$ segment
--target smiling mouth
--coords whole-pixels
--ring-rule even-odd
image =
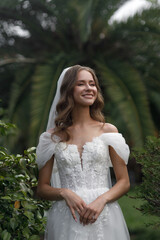
[[[86,94],[81,96],[88,98],[92,98],[94,96],[90,94]]]

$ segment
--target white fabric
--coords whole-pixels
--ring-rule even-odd
[[[52,139],[51,138],[51,133],[47,132],[43,132],[45,133],[42,133],[39,139],[39,143],[36,149],[36,154],[37,156],[36,161],[38,165],[39,170],[40,169],[46,164],[48,160],[50,160],[53,155],[55,152],[56,147],[58,142],[60,139],[59,137],[54,135]],[[54,159],[53,173],[51,177],[51,185],[54,187],[59,188],[60,186],[60,181],[59,174],[57,168],[57,164],[55,156]]]
[[[48,121],[46,130],[52,129],[55,128],[55,119],[57,114],[56,111],[56,107],[60,99],[60,90],[64,77],[65,74],[70,67],[68,67],[63,70],[57,82],[57,86],[56,93],[54,98],[50,109]],[[54,174],[52,175],[51,182],[54,187],[60,187],[60,182],[59,175],[57,171],[57,166],[56,161],[55,159],[54,166]],[[43,147],[42,148],[44,147],[49,150],[47,152],[48,155],[46,156],[50,157],[49,160],[53,154],[51,156],[51,151],[49,146],[47,147],[48,146],[42,144]],[[42,142],[43,142],[48,138],[44,135],[44,141],[43,140],[43,136],[42,138]],[[42,156],[43,159],[46,159],[44,158],[46,157]],[[43,160],[44,162],[45,164],[45,160]],[[47,145],[47,140],[46,143]],[[40,149],[40,146],[39,147]]]
[[[112,146],[118,155],[124,160],[127,165],[128,162],[128,157],[130,153],[129,147],[128,146],[125,141],[125,140],[122,136],[122,134],[118,133],[105,133],[105,134],[102,134],[101,139],[103,139],[106,144],[107,145],[108,145]],[[110,157],[109,158],[109,166],[112,167],[113,167],[112,164]],[[106,134],[107,134],[107,138],[106,135]],[[115,136],[116,134],[116,138]]]
[[[57,84],[57,88],[55,96],[52,103],[49,115],[49,117],[47,125],[47,130],[50,129],[54,128],[55,126],[56,110],[57,103],[59,102],[60,98],[60,90],[63,80],[64,76],[66,72],[70,67],[69,68],[65,68],[62,72],[58,80]]]
[[[60,181],[59,183],[61,188],[68,188],[77,193],[87,204],[91,202],[110,188],[110,183],[109,168],[111,165],[108,146],[112,146],[120,157],[127,163],[129,155],[129,149],[122,135],[118,133],[105,133],[95,138],[90,142],[85,143],[81,158],[77,146],[73,144],[67,144],[64,142],[60,142],[60,138],[54,135],[54,141],[52,141],[50,133],[45,132],[40,136],[40,140],[37,149],[37,163],[39,168],[43,167],[53,154],[56,160]],[[120,208],[117,202],[114,202],[106,205],[95,223],[84,226],[79,223],[74,221],[69,209],[64,200],[55,202],[49,211],[45,238],[47,240],[120,240],[118,239],[126,240],[130,239],[124,218]],[[51,184],[53,187],[53,182]]]

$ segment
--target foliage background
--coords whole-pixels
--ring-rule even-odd
[[[0,65],[1,79],[0,77],[1,90],[0,94],[3,101],[3,107],[8,109],[8,118],[18,126],[19,131],[15,138],[7,139],[7,143],[13,151],[21,151],[29,146],[36,145],[38,137],[45,129],[50,106],[54,95],[57,80],[62,69],[68,66],[76,64],[88,65],[94,68],[98,76],[105,100],[105,107],[104,112],[108,121],[114,124],[118,127],[119,131],[123,133],[130,146],[143,146],[146,136],[156,134],[160,127],[159,123],[160,109],[159,104],[160,98],[159,65],[160,61],[159,14],[159,6],[156,1],[152,1],[152,7],[133,17],[124,22],[109,24],[109,21],[114,12],[127,1],[123,0],[106,1],[102,0],[92,0],[86,1],[70,0],[66,1],[62,0],[16,0],[12,1],[8,0],[2,0],[0,3],[0,50],[1,58]],[[25,31],[25,35],[17,34],[17,28]]]
[[[141,13],[129,18],[126,22],[114,23],[110,24],[110,18],[127,0],[80,0],[0,0],[0,98],[2,99],[0,111],[0,116],[4,121],[8,121],[16,124],[17,130],[8,130],[11,134],[1,137],[0,142],[3,146],[7,146],[8,150],[7,154],[13,153],[23,155],[24,149],[37,145],[38,137],[45,129],[50,106],[56,89],[56,82],[62,70],[66,67],[76,64],[87,65],[95,69],[103,92],[105,103],[104,113],[106,117],[106,121],[116,125],[125,138],[130,147],[143,147],[146,137],[150,135],[158,136],[160,128],[160,74],[159,70],[160,60],[160,6],[156,0],[148,0],[151,4],[150,8],[145,10]],[[131,180],[135,185],[135,178],[139,180],[143,177],[139,167],[135,162],[135,159],[131,157],[129,167]],[[147,239],[146,236],[142,239]]]
[[[20,239],[28,240],[39,240],[41,235],[43,235],[46,222],[45,211],[49,209],[50,204],[49,201],[44,201],[38,198],[37,199],[36,190],[38,175],[38,171],[37,166],[35,162],[35,147],[25,150],[23,155],[19,154],[14,155],[8,153],[7,149],[1,146],[0,149],[0,207],[0,239],[5,240],[22,240]],[[0,132],[4,135],[9,133],[13,126],[11,124],[7,124],[3,122],[0,122]]]
[[[144,148],[140,150],[135,149],[132,151],[132,155],[136,160],[137,162],[141,164],[142,167],[143,181],[139,187],[138,188],[138,197],[143,199],[144,201],[143,205],[138,209],[145,214],[147,214],[154,215],[159,217],[159,220],[155,223],[154,224],[155,226],[160,227],[160,188],[159,184],[160,172],[160,138],[157,138],[152,136],[147,138]]]

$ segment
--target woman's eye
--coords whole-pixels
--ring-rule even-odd
[[[77,86],[84,86],[86,84],[84,83],[78,83]],[[96,86],[95,83],[90,83],[89,85],[92,87]]]

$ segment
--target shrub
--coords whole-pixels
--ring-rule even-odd
[[[36,185],[37,187],[38,171],[37,166],[35,162],[35,147],[30,148],[27,150],[25,150],[23,155],[19,154],[16,155],[8,154],[8,151],[4,147],[0,147],[0,207],[0,239],[5,240],[27,240],[25,239],[35,240],[40,239],[40,235],[44,232],[44,228],[46,221],[45,214],[45,210],[49,209],[50,203],[47,201],[43,201],[37,198],[35,193]],[[7,132],[7,127],[4,128],[5,124],[1,124],[3,128],[3,135],[5,132],[5,128]],[[7,126],[10,127],[11,125]]]
[[[140,150],[134,150],[132,154],[138,163],[140,163],[142,167],[142,173],[143,175],[142,182],[138,187],[138,197],[146,201],[142,204],[139,210],[143,213],[146,214],[156,215],[156,216],[160,217],[160,138],[152,137],[148,137],[145,144],[144,149]],[[159,221],[155,223],[151,223],[158,227],[160,227],[160,221]]]

